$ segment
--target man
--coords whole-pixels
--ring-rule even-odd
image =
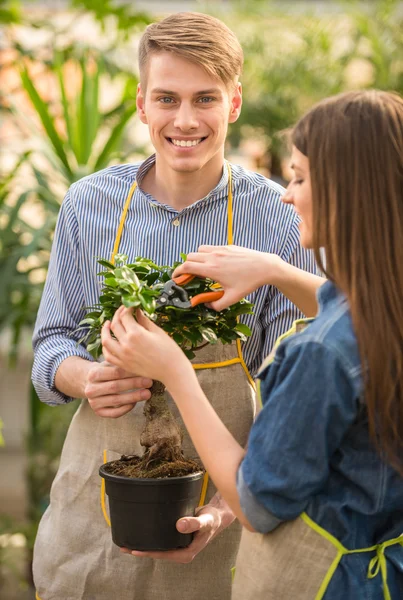
[[[84,315],[83,307],[96,304],[100,292],[97,257],[109,258],[118,251],[128,255],[149,257],[159,264],[173,264],[183,252],[195,251],[201,244],[236,244],[278,254],[286,261],[307,270],[315,271],[313,257],[298,246],[298,223],[292,211],[279,200],[283,189],[264,177],[224,161],[224,146],[228,124],[238,119],[242,100],[239,78],[243,60],[242,51],[234,34],[221,22],[209,16],[195,13],[178,13],[148,27],[141,40],[139,51],[140,77],[137,104],[140,119],[147,124],[156,154],[140,164],[114,166],[76,182],[69,190],[60,211],[46,284],[34,336],[35,360],[32,379],[42,401],[56,405],[84,397],[70,427],[51,494],[51,502],[41,522],[35,546],[34,578],[39,600],[177,600],[228,600],[240,533],[239,523],[210,483],[206,504],[195,517],[179,520],[178,531],[196,531],[192,544],[186,549],[161,553],[137,553],[137,557],[122,554],[111,540],[106,502],[98,473],[99,464],[125,454],[141,453],[139,437],[143,422],[141,401],[149,398],[151,381],[92,360],[90,354],[71,335]],[[196,368],[207,397],[240,442],[245,445],[254,414],[254,398],[251,379],[279,335],[287,330],[299,313],[274,287],[266,286],[250,297],[255,304],[254,315],[245,320],[253,329],[253,336],[242,346],[211,346],[198,355]],[[195,452],[187,435],[183,444],[187,456]]]

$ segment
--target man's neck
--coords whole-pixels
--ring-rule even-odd
[[[155,164],[145,175],[141,183],[141,188],[160,202],[168,205],[178,211],[180,211],[208,195],[217,185],[222,177],[224,161],[206,165],[201,170],[193,172],[178,172],[167,168],[160,164],[157,156]]]

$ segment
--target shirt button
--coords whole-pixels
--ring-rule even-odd
[[[178,226],[180,225],[180,221],[177,217],[172,223],[173,225],[177,227]]]

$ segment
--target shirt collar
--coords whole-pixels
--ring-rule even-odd
[[[222,175],[218,183],[213,190],[212,190],[203,198],[197,201],[185,209],[183,210],[188,210],[194,207],[207,202],[208,201],[220,199],[227,196],[228,178],[228,170],[227,165],[229,164],[225,161]],[[147,198],[164,206],[164,204],[158,202],[158,200],[154,198],[149,194],[145,193],[141,188],[141,184],[146,174],[152,167],[155,163],[156,159],[156,155],[154,154],[149,157],[139,166],[136,177],[138,188]]]
[[[335,301],[341,302],[345,302],[346,298],[344,294],[340,291],[332,281],[326,280],[324,284],[317,290],[317,300],[321,311],[323,309],[331,303]]]

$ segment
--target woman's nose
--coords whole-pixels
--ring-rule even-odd
[[[286,204],[293,204],[293,196],[290,187],[291,184],[289,184],[285,191],[285,192],[281,198],[282,202]]]

